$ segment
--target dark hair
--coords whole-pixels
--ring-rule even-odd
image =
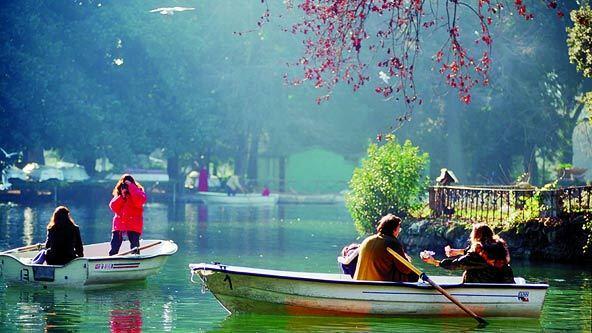
[[[494,234],[492,230],[487,224],[483,223],[478,223],[473,225],[473,228],[470,237],[471,243],[471,247],[474,251],[477,245],[486,245],[494,243],[501,239],[498,236]]]
[[[384,216],[378,221],[377,232],[384,235],[392,236],[394,231],[395,231],[400,224],[402,219],[398,217],[393,214],[388,214]]]
[[[54,211],[54,212],[47,226],[47,230],[49,230],[55,227],[60,227],[68,224],[69,223],[73,225],[75,225],[75,223],[70,214],[70,212],[68,208],[64,206],[58,206]]]
[[[126,183],[124,182],[129,180],[129,181],[133,183],[139,188],[143,190],[144,190],[141,184],[134,179],[132,175],[128,174],[123,174],[115,186],[112,192],[113,197],[114,196],[121,195],[122,185]]]

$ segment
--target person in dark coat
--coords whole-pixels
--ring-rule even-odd
[[[444,259],[439,261],[430,256],[421,259],[428,263],[450,270],[463,269],[463,283],[515,283],[513,272],[510,266],[510,255],[507,245],[503,239],[493,233],[493,231],[484,223],[474,224],[471,234],[471,245],[467,252],[463,255]]]
[[[51,265],[64,265],[76,258],[84,256],[82,242],[79,228],[75,223],[71,216],[69,209],[64,206],[58,206],[55,210],[47,226],[47,232],[46,249],[32,261],[40,265],[44,261]]]

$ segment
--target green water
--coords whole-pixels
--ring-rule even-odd
[[[228,315],[209,293],[201,293],[201,286],[190,284],[187,264],[192,263],[218,261],[229,264],[267,268],[324,272],[339,272],[335,258],[342,246],[354,240],[356,234],[346,210],[340,206],[291,205],[271,207],[245,207],[149,204],[145,211],[144,238],[173,239],[179,246],[179,252],[171,257],[161,272],[145,282],[112,289],[95,291],[55,290],[37,290],[0,286],[0,331],[102,331],[123,332],[148,331],[194,331],[250,332],[273,331],[320,332],[369,332],[422,331],[444,332],[471,331],[548,331],[561,330],[587,332],[591,331],[592,269],[585,266],[513,261],[515,274],[533,281],[548,281],[550,287],[540,320],[490,319],[490,325],[480,329],[472,319],[406,318],[356,318],[253,315]],[[24,205],[0,204],[0,251],[42,241],[45,237],[45,226],[53,210],[54,205]],[[70,205],[75,221],[80,225],[84,243],[109,241],[111,216],[106,205]],[[443,273],[430,266],[427,271],[433,274]]]

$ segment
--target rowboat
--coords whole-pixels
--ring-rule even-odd
[[[271,194],[267,197],[257,193],[238,193],[232,196],[227,195],[226,193],[218,192],[197,192],[184,195],[183,200],[191,202],[203,202],[207,204],[222,204],[255,205],[275,205],[278,201],[278,194]]]
[[[380,316],[460,316],[466,315],[461,309],[447,299],[430,285],[424,282],[409,283],[405,282],[361,281],[354,280],[348,275],[271,270],[213,264],[189,264],[192,282],[202,284],[206,290],[211,291],[220,304],[229,312],[277,313],[301,315],[332,315],[355,316],[363,315]],[[477,314],[484,317],[539,317],[548,286],[548,284],[528,283],[522,278],[515,278],[516,284],[461,283],[461,277],[453,276],[431,276],[433,280]]]
[[[98,289],[146,279],[147,277],[158,273],[169,257],[177,251],[178,247],[174,242],[161,240],[140,240],[140,254],[134,254],[124,251],[125,243],[122,247],[121,255],[107,256],[111,246],[108,242],[84,245],[84,251],[85,257],[77,258],[64,265],[46,265],[32,264],[31,262],[41,248],[41,244],[0,252],[0,276],[8,285],[31,286],[46,288],[51,287],[60,287],[90,289]]]

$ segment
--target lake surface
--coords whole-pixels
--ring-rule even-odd
[[[342,247],[355,240],[357,236],[347,211],[343,206],[323,205],[284,205],[269,207],[208,206],[195,204],[169,204],[149,203],[145,210],[144,239],[173,239],[179,246],[179,252],[171,257],[161,272],[144,282],[111,289],[95,291],[21,289],[0,284],[0,331],[42,331],[46,330],[134,332],[144,331],[291,332],[369,332],[423,331],[442,332],[473,331],[521,331],[562,330],[591,332],[592,269],[584,265],[553,264],[540,262],[513,261],[514,273],[531,281],[545,281],[551,284],[540,319],[490,319],[490,325],[480,329],[472,319],[460,318],[451,319],[302,317],[264,315],[228,315],[210,293],[201,293],[201,286],[190,283],[188,263],[220,261],[228,264],[266,268],[339,273],[336,257]],[[55,206],[46,204],[22,205],[0,203],[0,251],[45,241],[45,227]],[[109,241],[112,216],[106,203],[70,205],[74,220],[80,225],[84,243]],[[444,274],[436,267],[426,267],[430,274]]]

